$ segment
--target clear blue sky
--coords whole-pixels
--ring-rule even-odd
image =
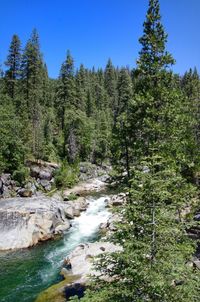
[[[33,28],[36,27],[39,33],[41,45],[41,49],[48,67],[50,77],[57,77],[59,72],[60,66],[65,58],[67,49],[70,49],[75,61],[77,67],[81,62],[87,67],[104,67],[109,56],[115,65],[121,66],[128,65],[134,67],[140,46],[138,39],[142,33],[142,26],[147,8],[148,0],[1,0],[0,39],[0,61],[1,65],[5,61],[10,43],[13,34],[18,34],[24,46],[29,37]],[[168,49],[173,55],[177,62],[174,71],[182,74],[186,69],[196,66],[200,72],[200,0],[160,0],[162,19],[166,30],[169,35],[168,40]]]

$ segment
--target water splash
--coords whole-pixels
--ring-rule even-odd
[[[89,204],[88,209],[72,221],[72,226],[70,230],[66,232],[63,238],[59,240],[51,241],[38,245],[30,249],[21,250],[10,253],[0,254],[0,302],[11,302],[15,301],[26,302],[33,302],[38,294],[39,293],[57,281],[58,281],[60,269],[62,265],[63,258],[67,256],[78,244],[82,243],[95,241],[98,235],[98,230],[100,223],[106,222],[110,214],[105,206],[104,200],[108,197],[104,195],[100,197],[89,197],[88,200]]]
[[[89,205],[86,211],[82,213],[80,217],[75,218],[72,223],[72,227],[66,234],[63,241],[63,246],[44,255],[50,264],[50,266],[44,270],[40,271],[41,278],[45,281],[56,274],[62,265],[63,260],[78,244],[87,242],[92,240],[96,235],[98,231],[100,224],[105,222],[109,219],[110,214],[105,206],[105,202],[106,196],[104,196],[96,199],[92,198],[93,197],[88,198]]]

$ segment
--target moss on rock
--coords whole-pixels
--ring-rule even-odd
[[[79,279],[80,276],[68,276],[66,279],[46,289],[46,290],[39,294],[35,302],[66,302],[65,293],[65,288],[74,282]]]

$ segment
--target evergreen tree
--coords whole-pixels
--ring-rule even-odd
[[[74,69],[74,62],[69,51],[68,50],[66,59],[64,63],[62,64],[60,72],[58,85],[57,92],[57,97],[56,104],[58,107],[58,113],[60,117],[61,121],[61,129],[64,130],[65,124],[65,115],[66,109],[76,108],[76,90],[75,86]]]
[[[17,35],[13,35],[12,40],[10,45],[9,54],[5,63],[5,64],[8,68],[5,74],[6,87],[6,91],[10,97],[14,100],[16,94],[16,90],[17,80],[19,79],[20,75],[21,55],[21,43],[19,38]]]
[[[117,82],[115,70],[113,65],[111,59],[109,59],[106,66],[105,71],[105,88],[108,95],[109,101],[108,101],[114,117],[116,117],[117,103]]]
[[[138,62],[136,93],[131,97],[125,77],[120,73],[118,88],[119,94],[118,114],[116,129],[121,142],[126,136],[129,147],[134,156],[129,157],[130,183],[129,198],[127,204],[119,211],[123,222],[118,225],[118,231],[112,237],[115,242],[121,244],[123,248],[123,253],[115,253],[101,258],[98,267],[101,273],[109,277],[110,282],[106,282],[100,277],[96,278],[92,292],[88,293],[82,301],[122,301],[131,302],[150,301],[154,302],[191,301],[198,301],[198,291],[199,273],[186,265],[195,251],[195,245],[188,238],[186,233],[187,223],[191,222],[191,218],[182,216],[184,209],[196,195],[195,190],[180,173],[185,164],[189,166],[193,164],[192,150],[195,145],[192,133],[193,121],[184,106],[188,107],[187,101],[184,96],[174,83],[174,77],[166,68],[175,61],[165,49],[166,35],[160,21],[159,0],[150,0],[147,15],[147,19],[144,25],[144,35],[140,40],[142,48]],[[119,145],[114,152],[116,157],[121,151]],[[127,149],[124,144],[122,150]]]
[[[142,49],[139,53],[140,56],[138,62],[137,61],[139,71],[144,75],[152,77],[158,75],[158,72],[164,70],[169,66],[174,63],[174,60],[170,54],[166,51],[165,47],[167,40],[167,35],[164,30],[163,26],[161,22],[160,7],[158,0],[149,0],[149,6],[146,17],[146,21],[144,23],[144,34],[139,40],[142,45]]]
[[[15,113],[15,108],[12,103],[8,102],[4,103],[1,98],[0,105],[0,146],[1,144],[0,153],[0,174],[3,172],[13,173],[16,170],[23,166],[26,152],[25,143],[26,138],[24,134],[23,126],[19,118]]]
[[[86,105],[86,113],[88,117],[92,117],[93,113],[94,115],[95,109],[95,105],[94,101],[92,97],[92,94],[89,88],[87,92]]]
[[[114,134],[113,139],[113,151],[115,155],[113,157],[113,163],[116,163],[118,167],[122,170],[122,172],[126,171],[128,179],[130,179],[130,170],[131,154],[130,154],[132,147],[133,142],[132,137],[132,126],[130,122],[131,118],[130,106],[132,99],[133,95],[132,84],[130,76],[127,69],[123,68],[120,72],[117,86],[118,90],[118,103],[116,115],[116,122],[114,126],[113,133]]]
[[[91,153],[91,160],[93,163],[102,165],[103,161],[104,161],[110,157],[110,150],[111,130],[110,114],[109,110],[100,110],[96,112],[94,126]]]
[[[163,158],[155,156],[151,158],[144,158],[143,165],[148,166],[149,170],[145,172],[142,167],[133,170],[134,176],[131,182],[131,186],[130,195],[126,207],[120,210],[120,214],[123,218],[123,223],[118,224],[118,230],[115,234],[113,240],[118,243],[123,247],[123,252],[102,256],[97,263],[97,267],[101,271],[100,275],[107,276],[110,281],[105,283],[104,278],[97,278],[95,285],[95,293],[88,291],[85,297],[80,301],[101,302],[107,301],[130,302],[134,301],[137,302],[148,301],[153,302],[198,301],[198,284],[200,276],[198,271],[193,270],[188,264],[192,255],[195,251],[195,246],[187,236],[185,231],[186,221],[183,213],[186,204],[189,204],[196,194],[194,188],[185,182],[181,176],[172,167],[170,162],[166,162]],[[189,223],[189,217],[186,222]]]
[[[42,57],[40,50],[39,37],[37,31],[34,29],[30,38],[26,45],[22,58],[21,71],[22,69],[22,78],[24,98],[26,104],[22,105],[26,108],[29,119],[31,122],[32,134],[31,142],[33,155],[38,158],[42,156],[43,135],[42,122],[42,117],[41,106],[43,103],[43,91],[44,67]]]
[[[87,88],[86,72],[84,66],[81,64],[80,68],[77,73],[76,76],[76,99],[77,97],[76,106],[77,108],[84,112],[86,111],[87,92]]]

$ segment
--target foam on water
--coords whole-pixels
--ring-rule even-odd
[[[110,214],[105,206],[104,200],[108,197],[104,195],[100,197],[89,197],[88,199],[89,205],[86,211],[81,213],[81,216],[72,220],[72,227],[66,233],[62,239],[44,243],[30,249],[26,249],[13,252],[0,254],[0,302],[33,302],[38,294],[43,290],[58,281],[63,259],[80,243],[91,242],[96,240],[100,223],[106,222]]]
[[[80,217],[77,217],[73,220],[71,229],[66,233],[63,246],[46,254],[46,258],[50,264],[50,267],[45,268],[45,270],[40,271],[41,278],[45,281],[45,279],[50,277],[54,275],[60,268],[64,259],[78,244],[86,242],[91,240],[93,236],[97,235],[98,229],[100,224],[106,222],[110,214],[105,206],[105,202],[106,196],[104,196],[96,199],[92,198],[88,198],[89,205],[86,211],[82,213]]]

